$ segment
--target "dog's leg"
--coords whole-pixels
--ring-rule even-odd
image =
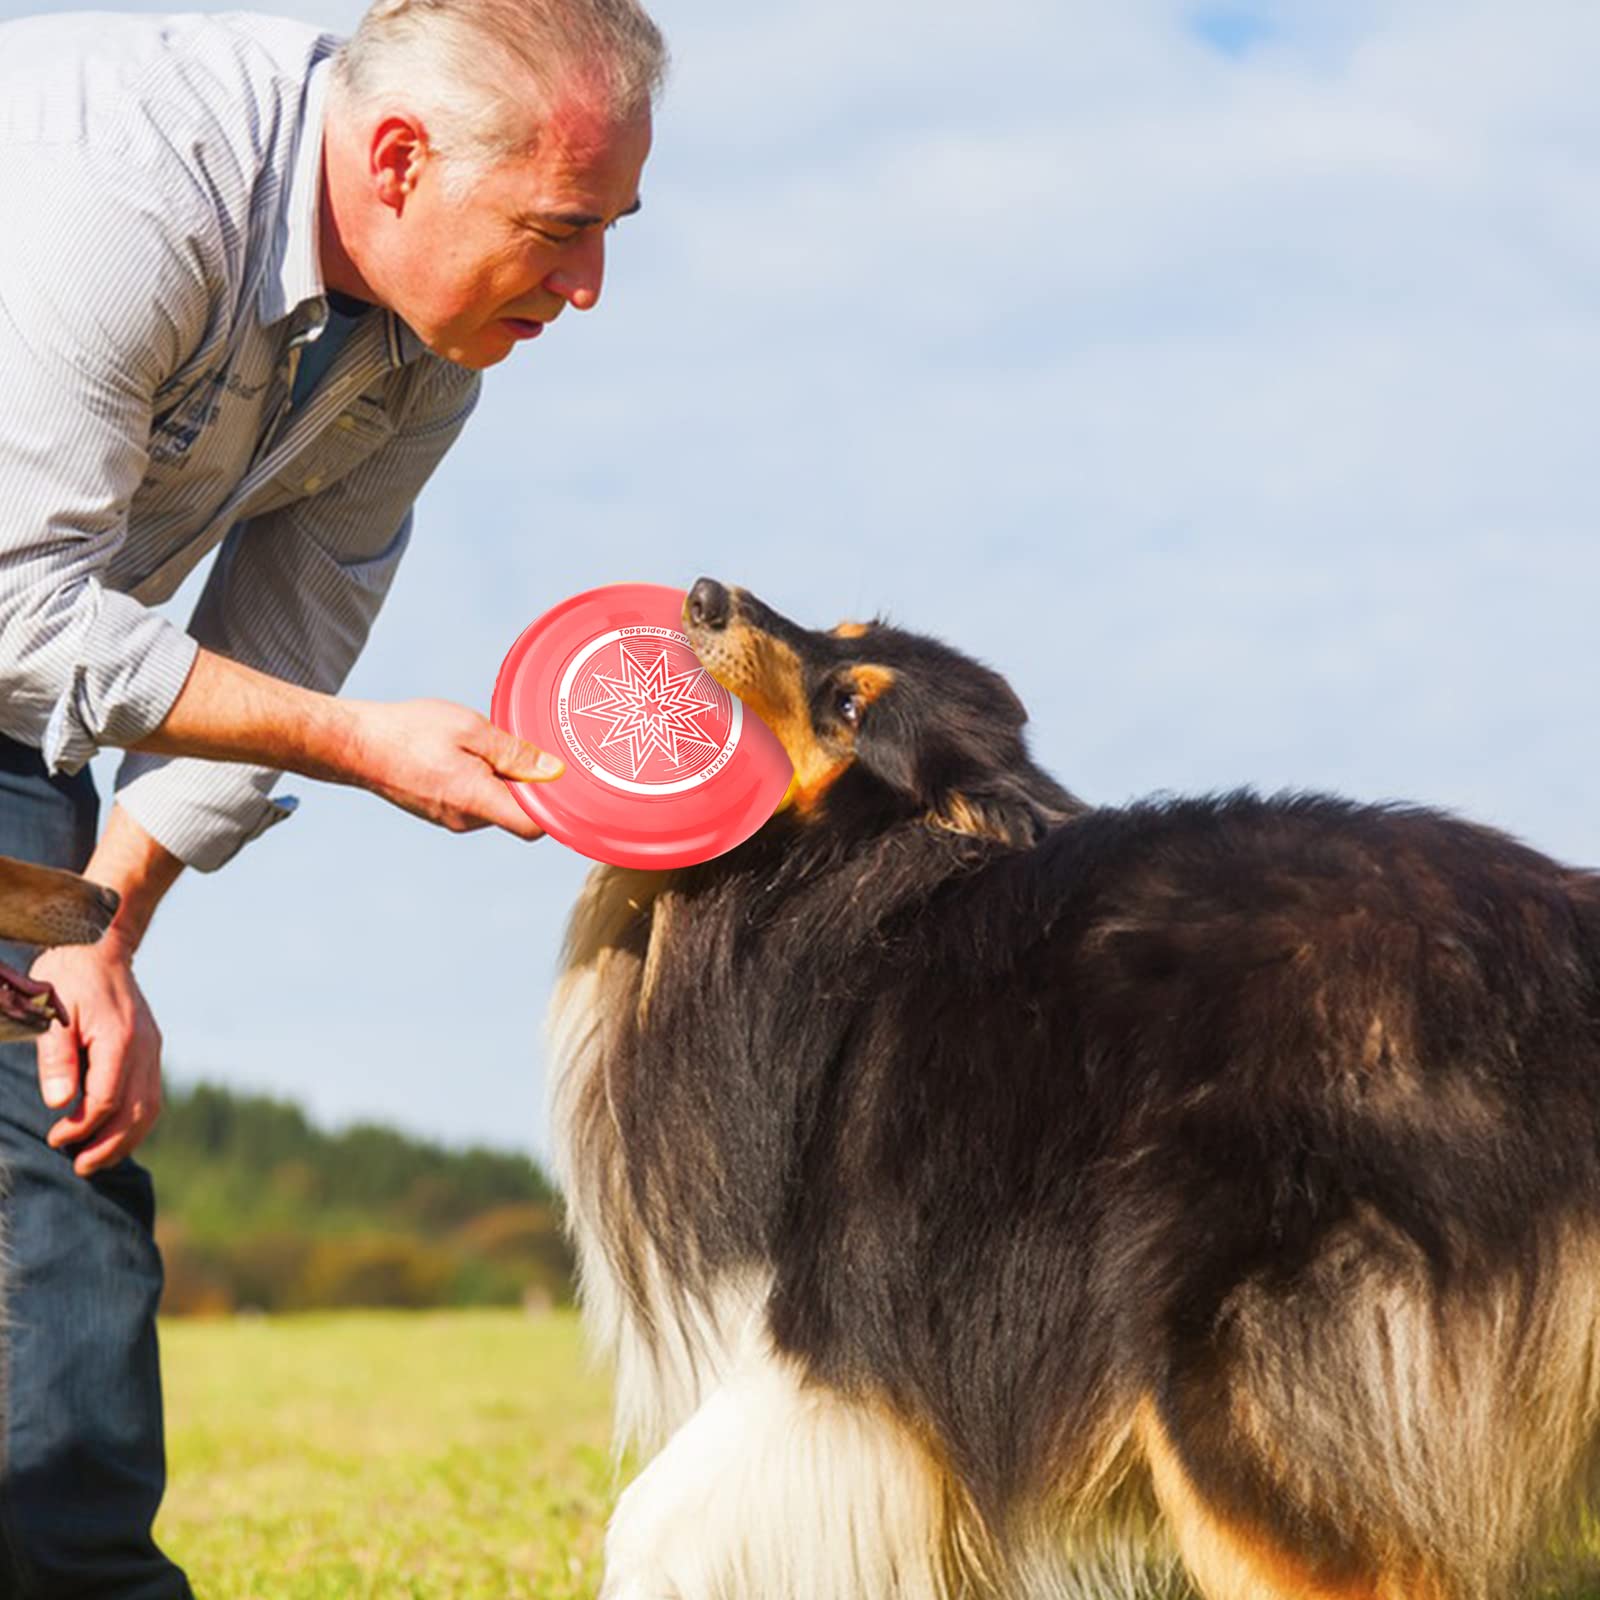
[[[1142,1408],[1138,1430],[1158,1501],[1188,1572],[1205,1600],[1447,1600],[1436,1584],[1419,1575],[1382,1574],[1360,1577],[1320,1574],[1263,1528],[1245,1525],[1209,1502],[1193,1481],[1152,1406]]]
[[[607,1574],[601,1600],[961,1600],[981,1592],[969,1577],[974,1565],[969,1522],[955,1510],[960,1498],[929,1456],[891,1419],[819,1385],[806,1385],[789,1363],[765,1355],[745,1361],[696,1411],[621,1497],[606,1539]]]

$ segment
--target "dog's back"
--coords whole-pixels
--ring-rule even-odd
[[[1042,1486],[1069,1484],[1100,1442],[1080,1419],[1097,1414],[1114,1434],[1124,1422],[1190,1569],[1209,1594],[1499,1595],[1523,1574],[1589,1491],[1600,1388],[1595,1334],[1600,1286],[1600,934],[1592,883],[1495,834],[1426,813],[1244,797],[1108,813],[1070,825],[1028,865],[1061,891],[1033,969],[998,992],[997,1005],[1033,1003],[1055,1041],[1029,1054],[1035,1079],[1019,1083],[1029,1114],[997,1164],[1024,1181],[1027,1214],[1008,1219],[1024,1239],[1046,1214],[1078,1244],[1074,1315],[1019,1316],[1031,1392],[1056,1395],[1037,1450]],[[979,1135],[987,1113],[971,1104],[947,1115]]]

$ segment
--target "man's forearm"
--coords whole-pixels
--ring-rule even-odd
[[[183,870],[183,862],[153,839],[120,805],[115,805],[83,876],[119,893],[121,904],[102,941],[112,953],[129,958],[143,938],[158,903]]]
[[[145,752],[251,764],[362,787],[426,820],[460,831],[493,824],[524,838],[540,837],[541,830],[515,800],[505,782],[543,782],[561,775],[562,761],[496,726],[475,710],[446,701],[422,699],[398,703],[347,700],[290,684],[201,648],[186,683],[158,728],[133,747]]]
[[[133,748],[156,754],[198,757],[268,766],[328,781],[358,781],[357,719],[336,696],[301,688],[201,648],[184,687],[158,728]]]

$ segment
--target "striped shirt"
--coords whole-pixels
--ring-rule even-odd
[[[337,691],[364,642],[410,535],[412,502],[476,404],[478,375],[431,354],[393,312],[368,310],[301,405],[290,404],[299,359],[328,323],[317,245],[323,115],[335,39],[298,23],[260,16],[91,15],[33,18],[0,25],[0,634],[0,732],[40,748],[51,771],[74,772],[103,745],[131,746],[160,725],[184,684],[199,645],[302,686]],[[129,753],[117,777],[118,801],[160,843],[190,865],[209,871],[291,810],[269,795],[280,774],[263,768]],[[186,632],[152,612],[213,549],[218,553]]]

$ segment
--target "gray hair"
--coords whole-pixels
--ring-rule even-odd
[[[650,110],[662,89],[669,61],[660,29],[635,0],[376,0],[338,54],[335,70],[340,87],[351,103],[365,109],[389,97],[411,102],[427,120],[430,149],[457,169],[456,176],[532,147],[540,114],[549,111],[563,90],[572,90],[614,121],[628,121]]]

